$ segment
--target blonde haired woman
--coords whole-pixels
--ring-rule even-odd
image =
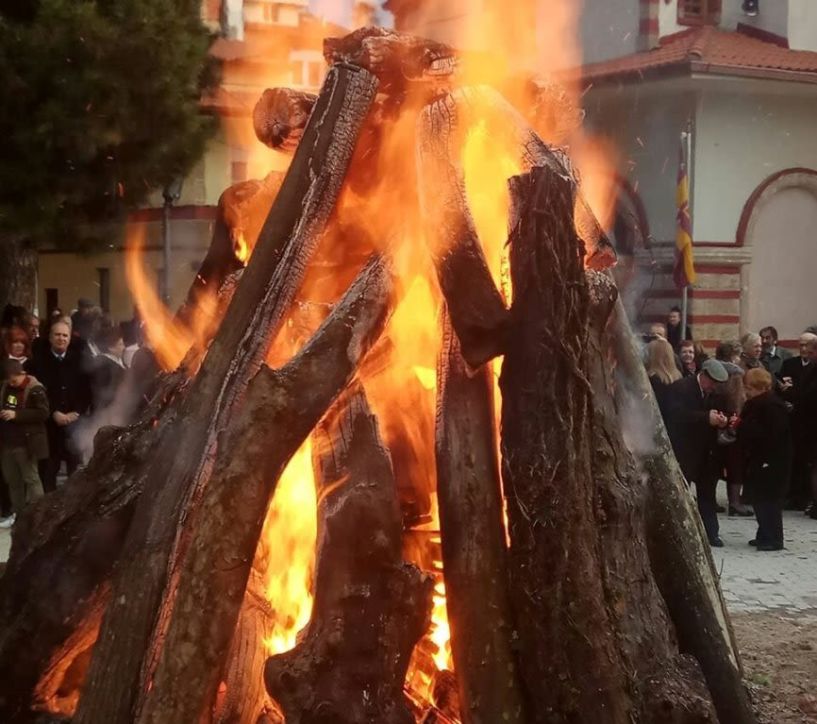
[[[663,418],[666,422],[667,403],[667,391],[670,385],[683,377],[677,366],[675,354],[669,342],[660,338],[654,340],[647,345],[645,366]]]

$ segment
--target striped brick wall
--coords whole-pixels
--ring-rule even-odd
[[[697,282],[689,291],[689,321],[696,339],[710,352],[722,340],[739,338],[741,331],[741,307],[743,267],[751,260],[746,250],[735,245],[714,245],[710,247],[696,248]],[[663,243],[654,247],[652,254],[640,253],[637,261],[639,273],[635,295],[641,297],[632,300],[630,306],[636,313],[636,324],[646,328],[651,322],[664,321],[670,308],[675,305],[681,306],[681,291],[675,287],[672,277],[674,247]]]

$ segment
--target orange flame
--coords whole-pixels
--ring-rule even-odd
[[[128,231],[128,237],[125,249],[125,268],[127,282],[141,317],[144,321],[148,343],[155,353],[160,366],[165,370],[171,370],[176,368],[194,344],[205,344],[207,330],[211,328],[217,303],[216,295],[207,295],[201,299],[198,306],[193,312],[191,326],[184,324],[175,317],[160,299],[156,291],[156,284],[149,279],[143,263],[144,229],[132,226]]]
[[[293,648],[296,643],[296,636],[309,622],[313,600],[311,585],[317,529],[315,484],[311,452],[311,441],[307,440],[290,461],[278,482],[271,506],[266,519],[261,540],[267,551],[265,585],[267,598],[274,613],[274,627],[271,635],[264,643],[269,654],[280,654]]]
[[[243,232],[241,232],[235,242],[234,247],[234,252],[237,260],[246,265],[250,255],[250,248],[246,240]]]

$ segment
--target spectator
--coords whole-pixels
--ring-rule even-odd
[[[100,353],[95,359],[92,375],[92,392],[94,413],[109,407],[113,402],[125,376],[125,368],[121,357],[125,348],[121,332],[118,327],[112,327],[98,338]]]
[[[16,326],[12,326],[5,335],[5,354],[7,358],[17,360],[23,365],[29,357],[29,338],[27,333],[22,327]]]
[[[753,333],[747,333],[741,339],[742,352],[741,357],[741,365],[745,371],[757,368],[762,366],[760,360],[762,349],[762,344],[760,335]]]
[[[30,313],[27,318],[25,330],[29,339],[29,349],[34,340],[39,337],[40,327],[40,320],[36,314]]]
[[[805,373],[810,369],[809,345],[813,342],[817,344],[817,334],[805,333],[800,336],[799,343],[800,355],[788,359],[783,362],[781,372],[781,392],[784,399],[792,405],[791,420],[791,428],[794,454],[788,500],[786,505],[787,509],[804,510],[812,497],[810,487],[808,458],[810,453],[806,435],[809,425],[801,400]]]
[[[742,448],[746,456],[746,485],[749,496],[754,506],[758,527],[755,539],[749,542],[759,551],[776,551],[784,548],[782,514],[782,508],[790,475],[792,452],[787,409],[782,399],[773,392],[773,377],[766,369],[756,368],[748,371],[744,378],[744,382],[747,400],[737,429]]]
[[[673,306],[668,314],[666,326],[666,333],[665,337],[672,346],[675,351],[679,351],[682,341],[693,339],[691,327],[687,325],[684,340],[681,339],[682,313],[681,309],[677,306]]]
[[[754,514],[752,509],[742,503],[741,496],[743,485],[743,476],[744,460],[734,428],[729,427],[718,431],[714,457],[718,474],[723,474],[727,483],[728,515],[750,517]],[[717,407],[733,420],[742,410],[745,400],[743,381],[744,371],[739,364],[742,348],[739,342],[735,341],[720,342],[716,350],[715,358],[722,363],[729,376],[728,380],[718,391]]]
[[[0,522],[0,527],[9,529],[27,504],[43,496],[43,488],[38,472],[38,460],[48,457],[48,448],[45,423],[49,415],[49,408],[45,389],[35,378],[26,374],[19,360],[7,359],[3,361],[3,382],[0,388],[0,465],[12,499],[12,515]]]
[[[651,340],[658,339],[667,339],[667,329],[664,324],[659,322],[651,324],[650,329],[649,335]]]
[[[87,376],[84,371],[81,354],[69,347],[71,332],[70,325],[62,320],[52,325],[49,335],[49,349],[28,362],[28,369],[45,385],[51,413],[45,427],[48,435],[49,456],[42,464],[40,473],[45,492],[56,490],[56,481],[62,462],[66,463],[68,475],[72,474],[80,462],[78,456],[70,446],[68,434],[72,426],[90,408],[90,390]]]
[[[646,368],[663,420],[667,423],[668,403],[667,395],[671,384],[679,380],[682,376],[676,365],[675,355],[669,343],[663,338],[653,340],[646,347]]]
[[[695,376],[700,369],[696,360],[696,352],[694,342],[690,340],[686,340],[681,343],[679,351],[679,357],[681,364],[680,371],[684,377],[690,377]]]
[[[712,455],[716,440],[717,430],[727,428],[728,417],[714,407],[715,400],[712,396],[719,384],[728,381],[728,373],[720,362],[711,359],[706,361],[698,374],[686,377],[673,383],[668,393],[669,421],[668,432],[677,460],[687,481],[695,483],[699,510],[710,544],[715,547],[721,547],[724,543],[720,540],[715,497],[717,477]]]
[[[760,359],[763,366],[774,376],[779,377],[781,373],[783,362],[793,356],[790,351],[778,346],[779,337],[776,328],[772,326],[768,326],[761,329],[760,333],[762,348]]]
[[[801,381],[801,388],[798,398],[797,407],[798,413],[797,420],[801,427],[800,433],[805,457],[805,463],[808,467],[811,484],[811,503],[807,511],[811,518],[817,519],[817,339],[810,339],[806,345],[806,353],[809,359],[809,363]]]
[[[122,360],[126,368],[130,368],[134,356],[139,349],[139,331],[138,322],[133,321],[129,322],[124,322],[120,323],[120,329],[122,334],[125,347],[122,357]]]

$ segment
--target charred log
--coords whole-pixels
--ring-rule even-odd
[[[592,404],[586,350],[589,298],[584,276],[582,246],[570,222],[575,202],[571,182],[544,167],[516,182],[516,190],[525,200],[517,203],[520,221],[512,234],[510,257],[514,297],[512,308],[513,328],[500,379],[503,394],[502,431],[503,480],[508,501],[511,594],[516,620],[520,626],[520,670],[525,687],[528,714],[532,722],[628,722],[635,708],[606,600],[596,538],[591,443]]]
[[[412,649],[430,623],[432,580],[401,559],[401,521],[391,463],[361,387],[356,387],[344,396],[314,433],[318,475],[319,522],[314,607],[310,623],[294,650],[268,659],[264,678],[269,692],[281,706],[288,724],[329,721],[339,724],[412,724],[414,720],[404,699],[403,684]]]
[[[341,38],[329,38],[324,40],[324,56],[329,63],[349,62],[366,69],[377,77],[384,91],[394,93],[404,91],[408,85],[422,82],[429,85],[429,91],[449,83],[458,68],[457,53],[451,47],[441,43],[379,27],[363,27]]]
[[[452,325],[459,339],[463,358],[474,369],[504,352],[508,333],[510,316],[492,277],[465,198],[463,173],[458,160],[458,151],[462,135],[467,128],[458,116],[456,103],[450,95],[430,104],[421,115],[418,131],[419,181],[422,207],[439,283],[445,298]]]
[[[243,409],[222,438],[212,477],[195,516],[191,543],[179,573],[173,609],[151,687],[137,722],[198,721],[214,700],[233,631],[239,615],[253,557],[270,500],[280,473],[338,394],[352,380],[361,359],[382,330],[391,307],[391,274],[386,264],[378,258],[369,265],[305,348],[279,372],[263,368],[249,386]]]
[[[265,146],[293,154],[299,143],[311,112],[318,98],[313,94],[286,88],[266,89],[253,110],[253,125],[257,137]]]
[[[462,719],[465,724],[492,724],[496,722],[525,722],[511,641],[514,628],[507,587],[506,550],[497,442],[495,436],[492,377],[490,367],[484,366],[471,377],[459,351],[459,343],[446,316],[443,322],[443,345],[438,368],[438,400],[436,442],[437,483],[447,606]]]
[[[189,515],[211,475],[218,437],[242,401],[248,381],[255,376],[303,278],[303,273],[337,197],[360,128],[375,92],[376,81],[367,72],[348,67],[331,69],[291,167],[262,230],[257,246],[228,311],[231,324],[222,326],[178,412],[183,425],[163,437],[153,454],[145,488],[147,495],[140,497],[113,585],[113,601],[118,602],[107,609],[76,718],[77,724],[102,720],[114,724],[132,721],[136,704],[149,687],[173,601],[178,561],[183,560],[190,532],[179,526],[182,514]]]
[[[701,666],[721,722],[755,723],[756,719],[743,681],[739,653],[702,525],[686,489],[686,484],[678,466],[622,304],[618,300],[610,322],[611,344],[615,365],[616,401],[627,444],[646,479],[648,495],[646,501],[646,529],[651,568],[675,626],[681,651],[695,657]]]

